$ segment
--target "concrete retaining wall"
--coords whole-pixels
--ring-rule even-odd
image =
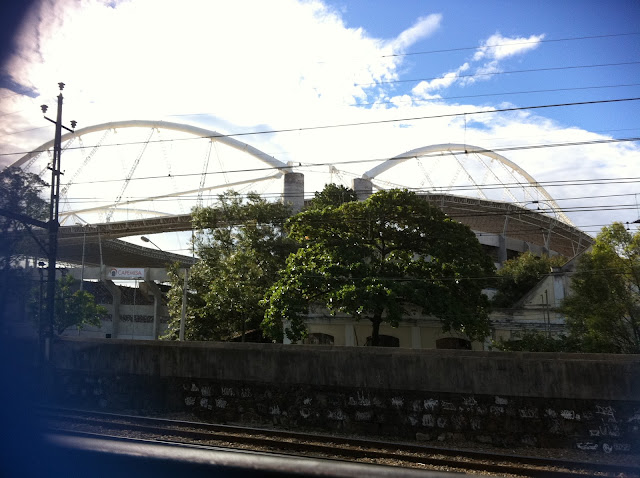
[[[113,410],[189,411],[201,417],[222,422],[242,422],[428,440],[453,441],[464,439],[499,445],[573,447],[605,451],[638,452],[640,437],[640,356],[511,353],[260,344],[189,343],[112,340],[65,339],[55,344],[53,361],[57,371],[56,396],[67,405],[91,406]]]

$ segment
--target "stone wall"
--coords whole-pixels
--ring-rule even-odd
[[[186,411],[204,419],[218,422],[263,425],[453,443],[462,439],[502,446],[568,447],[611,452],[639,453],[640,436],[640,357],[628,356],[501,353],[461,351],[410,350],[320,346],[287,346],[272,344],[227,344],[65,339],[55,345],[53,358],[56,369],[56,397],[67,406],[84,406],[116,411]]]

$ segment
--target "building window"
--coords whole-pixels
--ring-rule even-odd
[[[436,340],[436,349],[455,349],[470,350],[472,349],[470,341],[465,339],[453,337],[447,337]]]
[[[312,333],[307,336],[304,340],[303,344],[320,345],[334,345],[334,338],[332,335],[321,333]]]
[[[399,339],[395,337],[387,335],[379,335],[379,346],[384,347],[399,347]],[[365,346],[371,346],[371,338],[370,336],[366,338]]]

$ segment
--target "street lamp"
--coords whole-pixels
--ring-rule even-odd
[[[182,304],[180,325],[179,334],[179,340],[184,341],[185,330],[186,314],[187,296],[188,274],[189,270],[187,266],[185,265],[183,288]],[[158,250],[162,252],[169,258],[168,254],[163,250],[149,238],[145,236],[141,236],[140,239],[144,242],[150,243],[154,245]]]
[[[163,253],[168,257],[167,253],[163,250],[149,238],[145,236],[141,236],[140,240],[141,239],[144,242],[150,243],[154,245],[159,251]]]

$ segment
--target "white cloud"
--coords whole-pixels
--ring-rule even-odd
[[[498,33],[483,41],[481,46],[475,53],[471,62],[466,62],[455,70],[447,73],[436,79],[420,82],[411,92],[420,99],[431,99],[433,91],[447,88],[455,84],[466,86],[473,84],[479,81],[487,81],[492,75],[502,71],[501,61],[517,55],[523,54],[536,48],[545,35],[533,35],[528,38],[520,37],[507,38]],[[474,67],[473,75],[461,75],[466,71],[470,70],[474,62],[485,62]]]
[[[336,14],[319,2],[300,3],[290,0],[271,2],[232,2],[218,3],[194,0],[183,2],[178,10],[175,3],[138,0],[119,4],[114,10],[97,1],[85,1],[81,10],[68,6],[61,17],[55,17],[55,8],[47,3],[43,4],[41,13],[24,31],[20,53],[8,67],[15,80],[26,86],[40,90],[62,77],[69,86],[81,91],[82,97],[74,96],[77,101],[94,102],[94,115],[108,118],[136,115],[213,112],[240,124],[274,121],[278,112],[289,113],[294,109],[311,107],[318,99],[353,102],[353,98],[363,94],[357,83],[381,81],[393,74],[393,63],[380,60],[378,40],[365,37],[360,29],[347,29]],[[240,102],[251,104],[252,108],[237,108]]]
[[[501,72],[502,68],[497,60],[493,60],[486,63],[477,67],[474,71],[472,75],[469,75],[461,79],[460,83],[465,86],[471,85],[479,81],[487,81],[494,75]]]
[[[446,88],[457,82],[462,81],[460,74],[468,70],[470,66],[469,63],[465,63],[454,71],[445,74],[442,77],[427,81],[422,81],[412,89],[412,93],[422,99],[429,98],[432,91]]]
[[[53,107],[59,81],[66,82],[64,118],[79,120],[80,127],[109,121],[147,119],[195,123],[225,133],[352,123],[370,123],[362,126],[238,137],[285,162],[320,163],[367,162],[338,165],[347,181],[371,168],[375,162],[430,143],[467,143],[489,148],[506,144],[540,143],[552,138],[583,138],[587,132],[562,127],[538,115],[469,115],[480,108],[472,104],[449,104],[441,98],[442,91],[455,84],[468,84],[483,77],[469,78],[466,72],[499,72],[503,61],[536,48],[544,35],[507,38],[497,34],[484,41],[472,59],[434,80],[419,83],[408,95],[389,89],[380,82],[401,78],[404,57],[388,55],[404,52],[439,29],[443,17],[438,14],[422,17],[392,40],[372,37],[360,28],[347,28],[339,13],[317,0],[300,2],[295,0],[212,2],[208,0],[185,0],[179,3],[155,0],[134,0],[119,2],[112,8],[110,3],[96,0],[53,0],[44,3],[21,32],[19,52],[4,69],[16,82],[39,92],[35,99],[0,90],[1,153],[29,151],[52,138],[52,126],[42,119],[38,105],[46,103]],[[638,163],[638,148],[615,145],[587,148],[577,156],[565,155],[561,149],[507,152],[507,156],[541,181],[562,175],[591,174],[587,166],[601,157],[610,158],[610,174],[598,169],[598,174],[634,177],[624,166]],[[205,150],[179,158],[175,167],[200,174]],[[326,166],[305,171],[307,190],[323,186],[321,181],[330,177]],[[387,122],[391,119],[422,118],[468,112],[466,124],[463,116]],[[372,108],[352,107],[352,103],[378,101]],[[117,161],[117,172],[122,159],[105,152],[105,161]],[[20,156],[0,156],[0,162],[6,165]],[[223,151],[210,162],[225,164]],[[322,180],[311,179],[316,172]]]
[[[537,48],[545,36],[544,34],[538,35],[532,35],[528,38],[522,37],[503,37],[500,33],[496,33],[484,41],[475,54],[473,58],[476,62],[484,59],[497,60],[501,60],[530,51]]]
[[[432,14],[425,17],[420,17],[412,27],[404,31],[393,40],[391,41],[389,45],[394,52],[403,52],[417,42],[431,35],[440,28],[442,18],[442,14]]]

